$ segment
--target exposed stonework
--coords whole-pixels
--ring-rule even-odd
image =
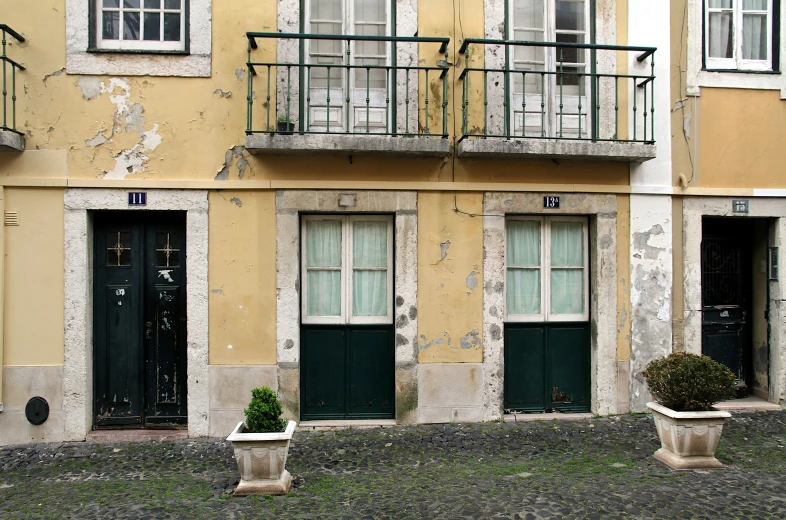
[[[22,136],[13,132],[7,131],[0,131],[0,152],[21,152],[25,150],[25,138]]]
[[[3,366],[3,410],[0,414],[0,445],[51,442],[62,442],[64,431],[63,396],[63,366]],[[49,406],[49,418],[42,424],[37,426],[29,423],[25,415],[25,408],[29,399],[36,396],[44,397]]]
[[[64,194],[65,272],[65,353],[63,369],[63,408],[69,411],[64,418],[64,439],[71,441],[84,440],[92,425],[93,407],[92,327],[93,305],[91,256],[92,246],[92,222],[87,211],[100,210],[128,210],[127,189],[67,189]],[[148,190],[145,210],[172,210],[187,211],[186,234],[187,256],[187,319],[188,427],[190,436],[206,436],[208,432],[209,395],[208,354],[208,307],[207,262],[208,242],[207,195],[206,191]]]
[[[376,191],[292,190],[279,190],[276,194],[276,290],[278,389],[286,418],[299,420],[300,386],[300,261],[300,214],[314,212],[350,213],[339,201],[353,194],[356,202],[351,209],[351,213],[395,213],[395,306],[395,361],[396,417],[397,423],[408,423],[417,421],[417,367],[415,346],[417,339],[417,192]]]

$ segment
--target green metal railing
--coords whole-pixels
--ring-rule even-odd
[[[458,51],[464,65],[458,79],[462,82],[462,131],[460,139],[475,137],[512,139],[521,138],[624,142],[654,144],[655,129],[654,84],[654,55],[657,48],[610,45],[502,40],[466,38]],[[636,59],[640,64],[649,59],[649,74],[614,74],[597,72],[598,52],[620,53],[637,53]],[[555,66],[550,70],[531,59],[526,69],[511,66],[512,55],[516,47],[541,48],[542,63],[552,62]],[[505,59],[505,67],[473,67],[471,55],[483,55],[487,45],[498,46]],[[620,128],[620,111],[625,112],[631,127]],[[625,106],[621,106],[621,93],[631,98]],[[478,103],[483,103],[483,121],[479,121],[481,109],[477,108]],[[482,84],[482,92],[472,90],[472,85]],[[474,53],[470,46],[481,47]]]
[[[450,39],[441,37],[419,37],[247,32],[248,46],[247,75],[248,81],[246,134],[267,133],[331,134],[448,137],[448,46]],[[397,47],[399,43],[424,44],[439,44],[438,53],[445,56],[433,66],[397,66]],[[294,40],[298,42],[299,56],[297,62],[271,61],[252,61],[253,53],[259,49],[257,39]],[[344,42],[342,63],[310,63],[306,58],[306,41],[328,40]],[[352,61],[352,42],[384,42],[389,44],[389,57],[385,65],[358,64]],[[327,116],[324,122],[315,123],[311,118],[312,107],[317,105],[312,97],[315,87],[314,73],[321,73],[328,87],[323,89],[328,96],[319,106]],[[371,75],[384,70],[384,101],[382,88],[371,88]],[[383,112],[384,126],[370,123],[371,110]],[[340,108],[344,111],[340,122],[331,123],[330,108]],[[352,108],[365,110],[365,122],[357,123],[352,116]],[[422,104],[417,94],[421,80],[426,87]],[[351,77],[354,72],[356,79],[365,80],[364,86],[357,89]],[[253,85],[262,81],[264,93],[260,96]],[[261,107],[255,108],[255,99],[265,99]],[[331,91],[334,95],[340,89],[340,100],[331,99]],[[332,87],[337,78],[342,85],[338,88]],[[399,109],[404,111],[403,121],[399,121]],[[271,81],[278,83],[278,90],[273,90]],[[434,93],[441,93],[441,99],[434,100]],[[372,97],[377,97],[377,103],[372,103]],[[280,130],[278,121],[285,125]],[[290,130],[287,125],[297,126]],[[398,81],[402,73],[403,81]]]
[[[7,40],[7,36],[11,36],[21,43],[25,41],[24,37],[6,25],[0,23],[0,30],[2,33],[2,54],[0,58],[2,61],[2,103],[3,107],[2,116],[2,124],[0,130],[13,132],[22,135],[24,134],[16,128],[16,71],[25,71],[25,67],[8,57],[6,53]],[[8,100],[8,86],[9,80],[10,79],[11,93],[10,110]],[[9,77],[9,64],[10,66],[10,78]]]

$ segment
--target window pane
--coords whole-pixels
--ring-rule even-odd
[[[338,21],[342,20],[342,12],[343,2],[340,0],[311,0],[311,20],[333,20]]]
[[[743,10],[767,10],[769,0],[743,0]]]
[[[119,12],[103,12],[102,35],[102,39],[108,39],[115,40],[119,39]]]
[[[536,267],[540,266],[541,239],[540,226],[540,222],[536,221],[516,220],[511,220],[507,222],[507,262],[508,266],[532,266]]]
[[[308,316],[341,316],[341,291],[340,286],[341,272],[337,270],[330,271],[307,271],[307,310]]]
[[[387,316],[387,271],[353,271],[353,315],[358,316]]]
[[[123,7],[130,8],[139,8],[140,6],[140,0],[123,0]]]
[[[119,0],[103,0],[103,7],[116,8],[120,7],[119,6]]]
[[[165,0],[165,6],[163,6],[167,9],[180,9],[181,7],[181,0]]]
[[[353,242],[353,263],[354,267],[387,267],[387,222],[383,221],[354,221]]]
[[[582,314],[584,309],[583,273],[583,269],[560,269],[551,271],[551,314]]]
[[[712,8],[732,8],[733,6],[733,0],[709,0],[709,6]]]
[[[540,269],[508,269],[507,274],[507,310],[508,314],[541,314],[541,302]]]
[[[551,224],[551,266],[558,267],[576,267],[584,265],[583,244],[583,223],[579,222],[565,222],[553,221]]]
[[[138,12],[126,12],[123,13],[123,23],[124,27],[123,36],[123,40],[139,40],[140,16]]]
[[[144,3],[144,7],[147,8],[156,9],[160,9],[160,0],[145,0]]]
[[[308,220],[306,224],[306,244],[307,254],[306,267],[341,267],[341,251],[342,247],[341,226],[341,221],[337,220]]]
[[[544,11],[543,4],[543,0],[516,0],[514,3],[514,27],[535,28],[544,29],[543,17]]]
[[[354,15],[356,21],[365,22],[386,22],[386,8],[384,0],[355,0],[354,5]]]
[[[767,44],[768,38],[767,15],[751,15],[745,14],[743,17],[743,59],[760,60],[764,60],[768,59]]]
[[[181,15],[178,13],[164,13],[164,41],[179,41],[181,38]]]
[[[732,13],[710,13],[709,18],[709,56],[717,58],[733,58],[734,41],[733,30],[733,18]]]
[[[564,30],[585,31],[584,0],[557,0],[555,5],[556,15],[556,31]]]
[[[144,13],[144,40],[160,41],[160,13]]]

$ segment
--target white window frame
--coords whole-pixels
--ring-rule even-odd
[[[507,258],[507,222],[512,221],[540,221],[541,245],[540,265],[541,281],[540,285],[541,295],[541,312],[537,314],[517,314],[507,313],[507,283],[505,296],[506,310],[506,322],[589,322],[589,279],[588,218],[577,216],[558,216],[510,216],[506,217],[505,236],[504,274],[506,280],[508,271]],[[581,222],[583,226],[582,234],[583,240],[583,312],[579,314],[552,314],[551,309],[551,222]]]
[[[733,0],[731,8],[710,8],[708,0],[702,0],[704,11],[703,25],[704,29],[704,49],[705,69],[710,70],[729,70],[772,71],[773,57],[772,39],[774,30],[779,30],[773,23],[773,0],[767,0],[767,9],[763,11],[756,11],[750,10],[744,12],[767,15],[767,29],[768,33],[767,46],[768,60],[747,60],[742,58],[743,28],[743,0]],[[710,14],[718,12],[732,12],[734,39],[734,58],[718,58],[709,56],[710,38],[709,22]]]
[[[303,324],[332,324],[336,325],[355,324],[393,324],[393,270],[394,247],[393,234],[393,215],[304,215],[301,220],[301,285],[302,289],[301,306],[301,319]],[[341,274],[341,314],[337,316],[309,316],[307,311],[308,293],[307,268],[306,262],[307,256],[307,248],[306,229],[307,221],[332,220],[341,222],[342,249],[341,254],[341,264],[338,269]],[[358,221],[382,221],[387,223],[387,264],[386,268],[387,274],[386,316],[354,316],[353,311],[353,275],[355,268],[353,262],[353,224]]]
[[[153,41],[141,39],[144,35],[144,12],[156,12],[161,13],[160,25],[162,38],[163,34],[164,12],[176,12],[176,10],[164,9],[165,0],[161,0],[161,9],[144,9],[144,0],[140,0],[140,8],[123,8],[123,0],[120,0],[120,8],[104,8],[102,0],[93,0],[95,21],[94,25],[95,35],[95,48],[102,50],[133,51],[174,52],[186,52],[187,48],[186,34],[187,20],[189,13],[188,0],[181,0],[181,8],[177,10],[180,14],[180,39],[176,41]],[[123,40],[123,16],[125,11],[134,11],[140,13],[140,40]],[[103,10],[120,12],[119,25],[119,40],[103,39],[102,32]]]

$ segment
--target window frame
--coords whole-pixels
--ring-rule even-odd
[[[707,71],[769,72],[774,72],[776,68],[776,55],[779,51],[775,44],[781,38],[779,33],[776,37],[775,32],[780,32],[779,16],[775,14],[780,8],[778,0],[767,0],[767,7],[766,11],[768,35],[767,43],[768,59],[764,60],[747,60],[742,58],[743,0],[733,0],[731,11],[732,15],[734,36],[734,57],[730,58],[709,57],[710,38],[709,19],[711,13],[727,11],[730,9],[714,8],[709,8],[709,0],[701,0],[702,6],[702,49],[703,69]]]
[[[587,217],[558,215],[550,216],[526,215],[508,215],[505,222],[505,248],[503,265],[505,280],[505,299],[506,321],[510,322],[525,323],[585,322],[589,321],[589,243],[588,237],[589,231],[589,222]],[[541,306],[539,314],[513,314],[508,312],[507,298],[509,288],[507,283],[508,263],[508,221],[537,221],[541,223],[540,230],[541,236],[540,245],[541,249],[540,264],[541,281],[540,285],[541,297]],[[583,312],[579,314],[555,314],[551,312],[551,222],[582,222],[583,272]]]
[[[393,215],[367,214],[340,215],[332,214],[319,214],[317,215],[303,215],[301,219],[301,264],[300,268],[301,290],[301,323],[305,325],[317,324],[328,325],[389,325],[393,323],[394,241]],[[340,305],[340,316],[309,316],[307,311],[308,295],[307,264],[307,232],[306,228],[307,222],[317,220],[336,220],[341,222],[341,264],[339,268],[341,300]],[[352,298],[354,285],[353,239],[354,223],[358,221],[386,221],[387,254],[386,279],[387,284],[386,305],[386,314],[382,316],[355,316]]]
[[[120,53],[190,55],[190,0],[182,0],[181,19],[181,40],[176,42],[136,40],[104,40],[101,35],[102,5],[102,0],[90,0],[88,11],[88,19],[89,23],[88,52],[95,53]],[[143,10],[144,0],[140,0],[140,14]],[[123,27],[120,23],[120,31],[122,36]]]

